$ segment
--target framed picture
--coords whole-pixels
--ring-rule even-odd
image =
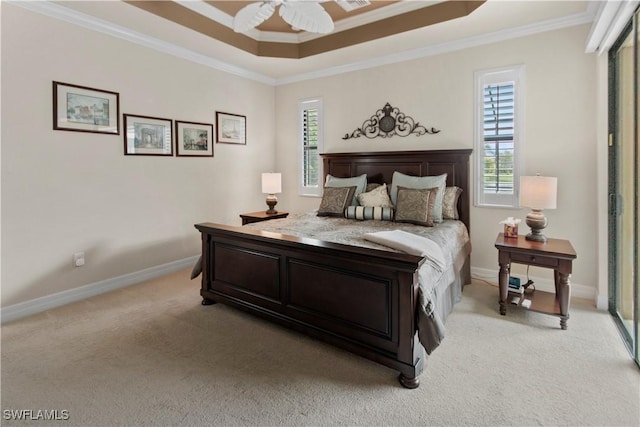
[[[119,93],[53,81],[53,130],[61,130],[98,133],[120,135],[119,123]]]
[[[172,120],[160,118],[136,115],[124,114],[124,149],[125,155],[142,155],[173,156],[173,143]]]
[[[246,116],[220,112],[216,112],[217,140],[218,143],[238,144],[246,144]]]
[[[208,156],[213,157],[213,125],[209,124],[189,122],[179,121],[176,120],[175,124],[176,136],[176,155],[186,157],[204,157]]]

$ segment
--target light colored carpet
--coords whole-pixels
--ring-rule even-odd
[[[506,425],[557,425],[638,426],[640,422],[640,374],[623,345],[609,315],[595,310],[588,301],[573,300],[568,331],[559,330],[559,319],[535,313],[509,311],[506,317],[498,316],[498,288],[478,283],[466,286],[462,300],[447,321],[447,337],[429,359],[418,390],[400,388],[395,371],[224,305],[200,306],[199,282],[189,280],[189,269],[165,277],[83,301],[2,326],[2,425],[54,425],[103,426],[126,425],[457,425],[487,426]],[[68,410],[69,421],[32,421],[28,423],[5,420],[6,410]]]

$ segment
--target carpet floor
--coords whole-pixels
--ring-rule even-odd
[[[609,314],[596,310],[591,302],[573,299],[567,331],[561,331],[557,317],[510,309],[505,317],[498,314],[498,288],[478,282],[465,287],[463,298],[446,321],[447,335],[440,347],[428,358],[419,389],[402,389],[393,370],[227,306],[200,306],[199,282],[189,280],[190,269],[3,325],[1,341],[1,387],[2,425],[105,426],[303,425],[486,426],[560,425],[573,426],[640,426],[640,372],[624,347]],[[45,410],[65,419],[43,421]],[[28,420],[14,420],[21,413]]]

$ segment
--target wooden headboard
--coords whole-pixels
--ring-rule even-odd
[[[407,175],[420,176],[440,175],[447,172],[447,186],[459,186],[463,191],[458,202],[458,209],[460,217],[470,232],[470,201],[469,160],[472,149],[454,149],[452,150],[415,151],[406,151],[359,153],[329,153],[321,154],[324,170],[324,179],[329,174],[336,177],[353,177],[366,174],[368,182],[385,183],[390,186],[392,182],[393,171],[397,171]]]

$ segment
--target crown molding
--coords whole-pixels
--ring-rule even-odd
[[[233,29],[233,16],[230,15],[208,4],[201,0],[172,0],[176,3],[190,10],[217,22],[225,26],[230,29]],[[288,43],[297,43],[298,41],[295,34],[287,34],[279,35],[282,33],[270,32],[268,33],[254,28],[244,33],[243,34],[258,41],[263,41],[263,37],[272,37],[275,39],[269,41]]]
[[[172,0],[175,2],[186,8],[215,21],[231,29],[233,25],[233,16],[230,15],[208,4],[201,0]]]
[[[528,25],[453,41],[343,65],[276,79],[235,66],[181,47],[134,31],[83,13],[46,1],[29,2],[12,0],[5,0],[6,3],[18,6],[60,20],[122,39],[165,53],[225,72],[259,82],[275,86],[341,74],[411,60],[502,41],[589,23],[594,21],[593,10]]]
[[[13,5],[53,18],[134,43],[160,52],[168,54],[224,72],[270,85],[275,85],[275,79],[270,77],[241,68],[216,59],[135,31],[101,19],[55,4],[50,1],[34,1],[2,0],[6,3]]]
[[[406,1],[400,2],[341,20],[335,23],[335,28],[332,34],[335,33],[371,23],[393,16],[421,9],[441,2],[444,0],[437,0],[435,1]],[[287,33],[257,30],[255,28],[242,34],[261,42],[272,42],[298,44],[326,36],[324,34],[320,34],[303,31],[296,33]],[[225,26],[230,29],[233,29],[233,16],[232,16],[201,0],[174,0],[174,2],[199,14],[215,21]]]
[[[333,33],[336,33],[354,28],[372,23],[394,16],[431,6],[442,2],[442,0],[437,1],[403,1],[368,12],[340,20],[335,23],[335,28]],[[298,36],[299,42],[304,42],[323,37],[325,35],[307,32],[303,32]]]
[[[488,44],[526,36],[589,23],[593,21],[593,15],[589,11],[571,15],[565,17],[557,18],[537,23],[480,35],[458,40],[425,47],[344,65],[288,77],[276,80],[276,85],[281,85],[330,76],[411,60]]]
[[[442,2],[442,0],[437,1],[406,1],[397,3],[365,13],[348,18],[342,19],[335,23],[335,27],[331,34],[337,33],[386,19],[395,16],[425,8]],[[298,44],[321,38],[327,35],[303,31],[298,33],[286,33],[263,31],[254,29],[250,32],[244,33],[258,41],[269,42],[293,43]]]

